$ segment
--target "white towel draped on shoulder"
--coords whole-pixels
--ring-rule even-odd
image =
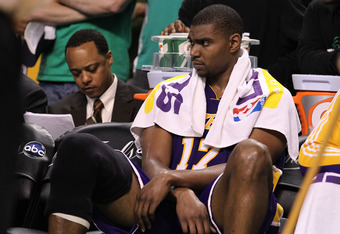
[[[22,52],[23,56],[22,61],[23,69],[26,65],[26,67],[33,67],[36,63],[41,54],[46,51],[51,47],[52,47],[54,42],[56,38],[56,28],[53,26],[44,25],[43,23],[35,22],[29,22],[25,30],[24,35],[24,39],[22,45]]]
[[[253,128],[260,128],[278,131],[286,137],[289,155],[295,160],[298,155],[298,134],[301,129],[298,115],[290,92],[280,84],[263,69],[251,69],[248,53],[243,50],[243,54],[238,60],[231,74],[229,82],[220,101],[214,122],[205,139],[204,144],[219,148],[230,146],[248,138]],[[132,126],[131,131],[135,138],[137,147],[141,147],[141,136],[143,129],[157,124],[164,129],[174,134],[189,137],[201,137],[204,131],[206,113],[205,86],[205,78],[199,77],[194,69],[192,73],[167,80],[157,85],[142,106]]]
[[[48,40],[54,40],[56,37],[56,29],[54,26],[50,26],[37,22],[29,22],[25,30],[24,34],[24,38],[30,51],[32,54],[36,54],[36,50],[40,41],[44,35],[43,39]]]

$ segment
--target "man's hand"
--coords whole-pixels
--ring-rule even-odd
[[[160,203],[168,194],[170,190],[170,184],[167,177],[165,173],[161,173],[155,177],[141,189],[137,196],[136,200],[135,211],[136,222],[143,232],[148,228],[149,230],[151,227],[151,222],[155,220],[155,213],[156,209]]]
[[[206,206],[199,200],[193,191],[187,188],[177,188],[172,192],[176,198],[177,203],[176,207],[177,215],[181,224],[182,229],[184,233],[216,233],[216,231],[212,225],[211,225],[209,217]]]
[[[165,28],[163,30],[161,33],[161,35],[170,35],[172,33],[189,33],[190,31],[189,27],[185,26],[183,22],[180,20],[176,20]]]

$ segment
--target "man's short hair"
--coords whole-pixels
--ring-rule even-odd
[[[66,45],[65,50],[65,54],[67,49],[68,48],[72,48],[80,46],[85,43],[93,41],[97,49],[99,54],[106,56],[109,50],[107,41],[106,40],[104,36],[98,31],[94,29],[84,29],[76,32],[71,36]]]
[[[224,32],[227,37],[237,32],[242,37],[243,29],[243,22],[239,14],[232,8],[228,6],[221,4],[215,4],[204,8],[196,15],[192,21],[191,26],[198,25],[214,24],[216,30],[221,30],[219,31]]]

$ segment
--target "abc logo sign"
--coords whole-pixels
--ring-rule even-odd
[[[44,157],[46,153],[46,150],[44,146],[40,143],[36,141],[31,141],[33,142],[28,142],[24,147],[23,151],[26,156],[31,157]]]

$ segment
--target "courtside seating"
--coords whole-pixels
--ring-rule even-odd
[[[283,174],[279,180],[274,192],[277,199],[279,203],[284,209],[284,213],[281,219],[281,224],[279,234],[283,230],[285,222],[286,222],[290,212],[294,204],[295,199],[298,193],[304,178],[300,171],[300,168],[298,162],[295,162],[288,156],[285,163]],[[301,147],[307,138],[308,135],[299,136],[299,146]]]
[[[116,149],[121,149],[130,141],[135,140],[130,132],[131,123],[111,122],[106,123],[101,123],[89,125],[85,125],[79,126],[67,132],[61,136],[56,140],[56,147],[57,149],[59,144],[65,135],[76,133],[89,133],[95,136],[112,147]]]
[[[77,133],[89,133],[97,137],[104,142],[112,147],[116,149],[121,149],[130,157],[135,155],[136,150],[133,143],[134,139],[130,132],[130,128],[132,123],[121,123],[111,122],[109,123],[102,123],[90,125],[79,126],[67,132],[55,140],[55,151],[57,152],[58,147],[60,143],[66,135]],[[12,234],[35,233],[36,230],[38,234],[39,233],[46,233],[47,229],[47,217],[44,216],[44,211],[49,194],[50,190],[50,174],[53,167],[51,164],[45,167],[45,172],[41,178],[41,182],[38,199],[35,201],[34,205],[31,209],[33,214],[31,218],[31,222],[29,226],[20,226],[20,228],[9,228],[7,234]],[[140,164],[140,159],[136,157],[134,160],[136,164]],[[89,233],[97,234],[98,233],[102,233],[91,229]]]
[[[36,197],[42,180],[47,170],[47,168],[51,161],[54,151],[54,142],[50,133],[39,125],[24,123],[22,129],[16,162],[15,173],[15,182],[14,186],[15,188],[13,220],[11,226],[29,227],[31,225],[32,209]]]
[[[55,147],[52,142],[53,150],[49,150],[48,157],[50,160],[65,135],[76,133],[89,133],[94,135],[111,146],[116,149],[122,149],[130,157],[136,156],[136,150],[133,143],[132,143],[134,139],[130,132],[131,123],[102,123],[98,124],[77,127],[67,132],[55,141]],[[30,213],[31,215],[29,225],[22,225],[20,223],[12,226],[17,226],[21,228],[9,228],[7,234],[36,233],[46,233],[47,229],[47,217],[44,217],[43,213],[50,190],[49,177],[52,168],[49,159],[48,163],[45,163],[43,172],[39,172],[39,190],[34,192],[39,194],[38,195],[34,202],[30,202]],[[280,179],[276,188],[275,193],[279,202],[285,210],[283,222],[287,219],[290,210],[293,204],[296,195],[300,187],[303,178],[301,174],[297,163],[287,160],[285,166],[284,174]],[[307,135],[300,137],[300,145],[303,143]],[[140,157],[136,157],[134,161],[140,165]],[[40,130],[43,138],[45,138],[46,132]],[[101,233],[92,230],[88,233]],[[34,126],[35,128],[42,129],[41,127]],[[32,140],[27,140],[22,145]],[[36,137],[36,142],[40,139]]]
[[[121,150],[135,163],[141,167],[141,152],[137,152],[134,143],[134,138],[131,133],[130,130],[132,122],[109,122],[107,123],[103,123],[88,125],[79,126],[67,132],[61,136],[56,140],[56,149],[57,149],[64,136],[75,133],[89,133],[97,137],[104,142],[112,147],[112,148]]]
[[[310,91],[298,91],[296,95],[293,98],[297,108],[299,115],[301,123],[302,129],[302,135],[308,135],[321,118],[323,114],[328,108],[332,100],[336,93],[336,92],[311,91]]]

